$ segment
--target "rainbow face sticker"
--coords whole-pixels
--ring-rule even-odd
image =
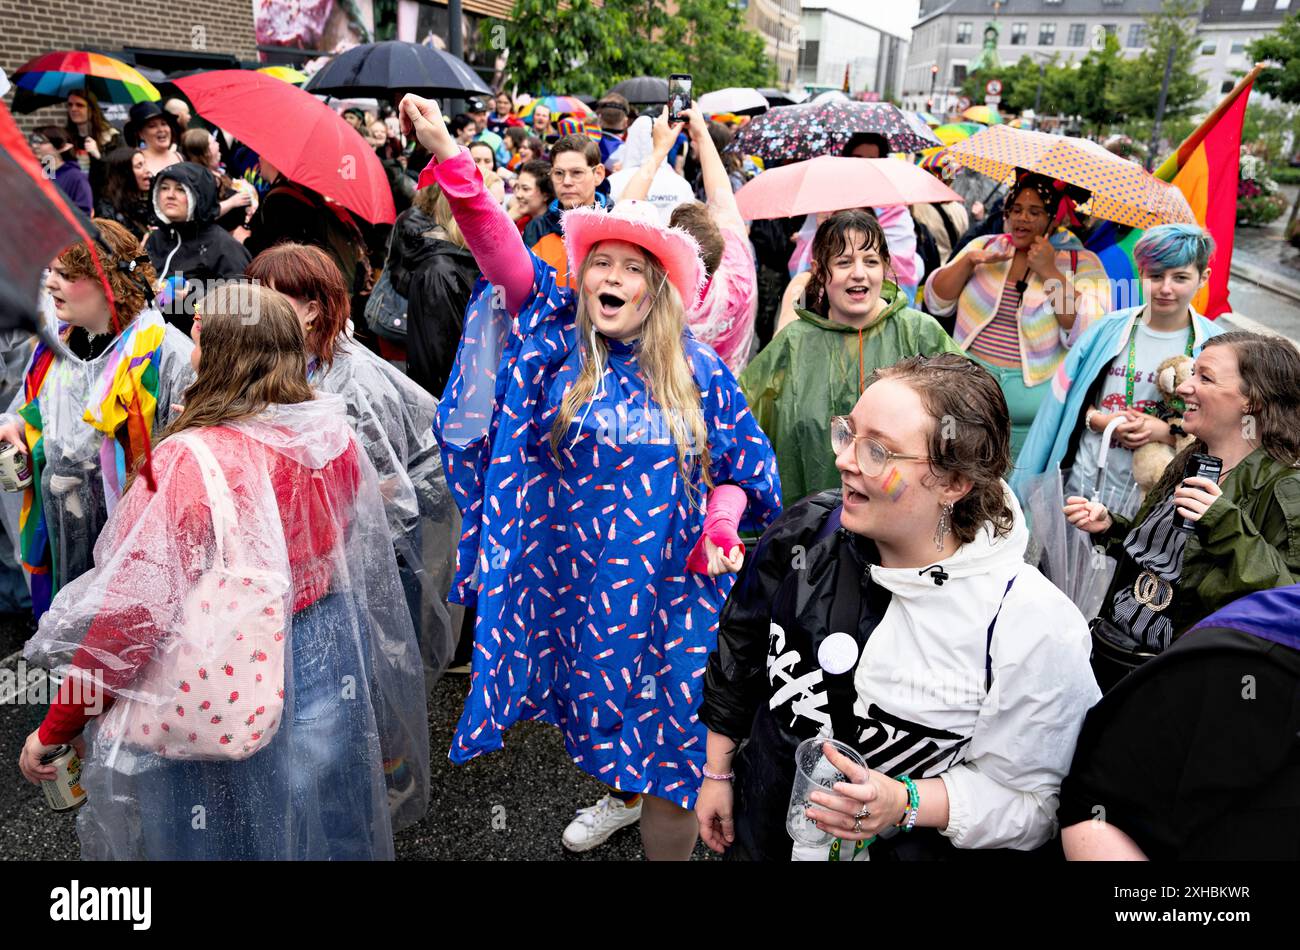
[[[888,473],[882,478],[880,489],[889,497],[892,502],[898,502],[907,489],[907,485],[896,467],[891,467]]]

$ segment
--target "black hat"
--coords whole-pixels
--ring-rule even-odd
[[[1043,202],[1053,222],[1053,227],[1067,221],[1077,226],[1079,222],[1074,213],[1075,206],[1087,202],[1092,193],[1083,187],[1021,168],[1016,168],[1014,181],[1007,194],[1006,205],[1008,209],[1020,192],[1027,189],[1035,191]]]
[[[175,116],[161,108],[158,102],[152,101],[145,101],[134,104],[129,110],[129,119],[124,128],[124,136],[128,144],[132,147],[136,147],[140,144],[139,135],[145,124],[153,118],[161,116],[167,121],[171,129],[173,145],[179,146],[181,132],[178,121]]]

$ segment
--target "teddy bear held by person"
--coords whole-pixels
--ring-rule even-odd
[[[1178,444],[1174,446],[1158,442],[1150,442],[1138,448],[1134,453],[1132,472],[1143,497],[1159,479],[1176,454],[1193,441],[1194,437],[1183,432],[1181,426],[1185,409],[1182,399],[1175,392],[1190,376],[1195,362],[1190,356],[1179,354],[1161,361],[1157,370],[1157,385],[1163,400],[1147,410],[1169,424]]]

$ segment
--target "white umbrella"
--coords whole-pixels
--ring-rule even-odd
[[[766,111],[769,107],[769,101],[754,88],[732,87],[708,93],[700,97],[697,103],[699,110],[706,114],[730,113],[735,114]]]

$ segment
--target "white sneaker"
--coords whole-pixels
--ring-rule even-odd
[[[564,830],[562,838],[565,849],[574,852],[585,852],[603,844],[615,831],[637,822],[641,815],[641,801],[630,807],[612,795],[607,795],[594,805],[578,810],[575,818]]]

